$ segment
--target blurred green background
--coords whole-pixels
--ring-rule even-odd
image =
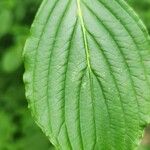
[[[29,30],[33,20],[36,12],[42,0],[0,0],[0,150],[52,150],[53,148],[48,140],[38,127],[35,124],[33,120],[27,107],[27,102],[24,95],[24,87],[22,77],[24,70],[21,56],[23,47],[26,39],[29,34]],[[140,16],[145,23],[150,33],[150,0],[127,0],[133,7]],[[139,150],[150,150],[150,129],[147,128],[144,139]]]

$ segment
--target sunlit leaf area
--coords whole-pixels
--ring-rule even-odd
[[[25,42],[30,33],[29,30],[34,18],[37,11],[42,0],[0,0],[0,150],[52,150],[53,148],[48,139],[34,122],[29,110],[27,101],[25,95],[23,80],[22,78],[24,70],[23,64],[22,53]],[[143,21],[146,25],[150,34],[150,0],[127,0]],[[138,150],[150,150],[150,128],[148,127],[145,131],[144,137]]]

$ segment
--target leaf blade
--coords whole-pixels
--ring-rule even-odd
[[[55,1],[51,2],[45,0],[39,11],[32,28],[31,36],[26,43],[25,52],[25,60],[26,72],[24,76],[24,80],[26,84],[26,93],[27,97],[30,101],[30,107],[37,122],[48,136],[57,149],[124,149],[134,149],[137,145],[138,140],[142,134],[143,127],[149,122],[149,109],[150,104],[149,83],[149,73],[148,75],[149,63],[148,56],[150,55],[149,48],[149,42],[147,33],[143,26],[138,19],[126,4],[125,2],[118,0],[112,2],[101,0],[90,1],[90,0]]]

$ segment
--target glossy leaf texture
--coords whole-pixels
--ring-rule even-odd
[[[37,123],[52,142],[56,149],[63,150],[132,150],[136,148],[140,142],[145,127],[150,121],[150,46],[149,37],[144,25],[131,8],[122,0],[44,0],[37,14],[31,29],[31,35],[27,41],[24,52],[25,64],[25,70],[24,79],[26,87],[26,95],[29,102],[29,106]]]

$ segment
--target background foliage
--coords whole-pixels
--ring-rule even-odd
[[[47,139],[40,130],[35,124],[33,120],[27,107],[27,102],[24,95],[24,88],[22,80],[22,75],[24,71],[22,60],[22,50],[26,39],[29,34],[29,29],[32,22],[34,18],[36,12],[42,0],[0,0],[0,150],[51,150],[53,149],[51,145]],[[127,0],[139,14],[150,32],[150,0]],[[150,129],[148,128],[141,146],[139,149],[142,150],[150,150]]]

